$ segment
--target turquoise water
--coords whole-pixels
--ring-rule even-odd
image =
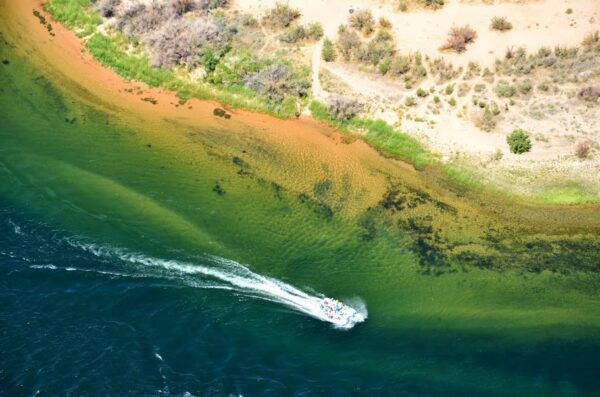
[[[525,216],[518,204],[482,209],[465,192],[432,188],[430,176],[409,171],[377,157],[356,165],[352,173],[326,153],[307,155],[299,145],[286,151],[254,131],[233,131],[135,115],[129,118],[61,75],[32,66],[10,48],[20,44],[4,42],[0,56],[10,61],[0,71],[0,395],[130,395],[259,396],[368,395],[594,396],[600,394],[600,298],[598,225],[592,223],[597,210],[534,208]],[[335,296],[355,305],[365,304],[369,319],[343,332],[270,294],[233,284],[208,270],[252,281],[264,276],[314,296]],[[528,224],[528,220],[549,218],[554,223]],[[491,197],[488,208],[503,200]]]

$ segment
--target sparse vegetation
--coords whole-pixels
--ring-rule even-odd
[[[443,50],[452,50],[459,53],[466,51],[467,44],[473,43],[477,36],[477,33],[471,28],[467,25],[461,27],[454,27],[449,31],[447,42],[440,48]]]
[[[277,2],[274,8],[270,9],[262,19],[263,24],[271,28],[280,29],[289,27],[293,21],[297,20],[301,16],[301,12],[298,9],[290,7],[289,5]]]
[[[531,150],[531,141],[529,135],[524,131],[520,129],[515,129],[512,133],[507,136],[507,142],[509,146],[511,152],[517,154],[521,154],[527,152]]]
[[[280,40],[287,43],[295,43],[299,41],[306,40],[319,40],[323,35],[323,26],[318,22],[305,25],[291,26],[285,30],[283,34],[280,36]]]
[[[502,31],[507,31],[512,29],[513,25],[508,21],[506,17],[494,17],[492,20],[490,28],[493,30]]]

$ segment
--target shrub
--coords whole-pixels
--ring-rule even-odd
[[[395,75],[401,75],[405,74],[410,71],[411,67],[411,59],[407,56],[395,56],[391,59],[390,68],[390,72]]]
[[[449,101],[448,99],[448,104],[453,107],[456,106],[457,102],[455,98],[454,97],[450,97]]]
[[[496,91],[497,95],[500,97],[512,97],[517,94],[516,93],[517,91],[515,87],[510,85],[508,82],[504,81],[500,81],[497,86]]]
[[[274,8],[268,11],[266,15],[263,18],[263,23],[268,26],[275,28],[285,28],[289,26],[294,21],[300,17],[301,15],[300,11],[287,5],[277,2]]]
[[[284,33],[280,36],[280,40],[289,43],[295,43],[302,40],[319,40],[323,35],[323,29],[321,24],[317,22],[305,26],[301,25],[288,27]]]
[[[199,9],[206,10],[214,9],[218,8],[225,7],[229,4],[230,0],[196,0],[193,2],[197,5],[195,7]]]
[[[519,93],[524,95],[529,93],[532,90],[533,86],[531,80],[527,79],[518,84],[517,88],[519,92]]]
[[[119,15],[116,24],[116,28],[122,31],[127,37],[140,36],[148,34],[155,34],[160,27],[170,20],[174,21],[178,20],[175,8],[163,2],[164,3],[153,3],[147,6],[143,3],[129,3]]]
[[[454,27],[449,31],[447,42],[440,48],[443,50],[453,50],[459,53],[463,53],[466,49],[466,45],[474,42],[477,36],[477,33],[467,25],[462,27]]]
[[[507,31],[512,29],[513,25],[508,21],[506,17],[494,17],[492,20],[490,28],[493,30],[502,31]]]
[[[352,57],[352,55],[361,44],[360,37],[353,31],[346,30],[339,33],[338,38],[338,47],[342,55],[346,60],[350,60]]]
[[[318,40],[322,38],[324,33],[321,23],[317,22],[313,23],[311,23],[306,25],[306,29],[307,38],[313,40]]]
[[[600,97],[600,86],[587,86],[579,91],[578,96],[581,100],[592,102],[597,101]]]
[[[322,54],[321,53],[323,61],[329,62],[334,61],[336,57],[336,53],[335,48],[333,44],[329,39],[325,39],[323,43]]]
[[[175,11],[178,15],[182,15],[195,9],[197,5],[195,1],[196,0],[171,0],[171,3]]]
[[[369,41],[369,43],[365,46],[360,47],[356,54],[359,60],[370,63],[373,65],[377,65],[380,61],[393,55],[395,51],[395,46],[392,40],[392,36],[386,30],[381,30],[376,37]]]
[[[295,43],[306,38],[306,32],[304,26],[300,25],[298,26],[292,26],[287,28],[282,35],[278,36],[280,40],[287,43]]]
[[[487,107],[484,107],[482,115],[480,120],[479,121],[479,128],[487,132],[493,131],[496,126],[496,120],[494,117],[494,113],[492,109],[490,107],[486,106]]]
[[[426,7],[436,9],[443,7],[443,6],[445,3],[445,1],[443,0],[419,0],[420,3]]]
[[[565,12],[565,13],[569,15],[573,13],[573,9],[571,8],[567,8]]]
[[[362,111],[364,107],[362,103],[353,98],[346,97],[334,95],[327,100],[328,110],[331,117],[341,121],[345,121],[349,120],[355,116]]]
[[[302,97],[307,96],[310,87],[310,83],[307,79],[294,75],[292,68],[286,64],[279,61],[267,66],[256,72],[247,75],[244,79],[245,86],[264,96],[271,102],[280,103],[286,95]]]
[[[363,34],[368,35],[374,31],[375,21],[371,12],[371,11],[364,9],[358,10],[351,15],[349,19],[349,25],[354,28],[362,32]]]
[[[587,35],[584,39],[582,43],[582,45],[585,51],[596,51],[600,52],[600,32],[596,31]]]
[[[591,150],[591,146],[589,142],[579,142],[575,147],[575,153],[578,158],[583,159],[587,158],[588,157]]]
[[[225,29],[213,19],[209,17],[201,17],[193,19],[175,18],[166,23],[152,34],[147,37],[146,41],[151,51],[151,61],[153,65],[158,67],[176,64],[182,64],[189,68],[194,67],[197,63],[199,58],[198,53],[200,49],[206,47],[219,48],[225,45],[229,41],[229,37]]]
[[[388,19],[384,17],[380,17],[379,20],[379,26],[384,29],[390,29],[392,28],[392,24]]]
[[[408,96],[405,101],[405,105],[409,107],[415,106],[417,103],[415,98],[411,96]]]
[[[391,58],[388,57],[382,60],[381,60],[377,66],[380,73],[383,75],[387,74],[389,72],[391,65]]]
[[[418,88],[416,91],[416,94],[417,96],[422,98],[428,96],[429,94],[430,93],[422,88]]]
[[[515,129],[512,133],[507,136],[507,142],[509,146],[511,152],[517,154],[521,154],[527,152],[531,150],[531,142],[528,134],[524,131],[520,129]]]

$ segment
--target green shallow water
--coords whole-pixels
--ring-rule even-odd
[[[524,206],[493,196],[483,206],[480,195],[472,195],[430,174],[362,164],[386,185],[380,198],[367,199],[373,185],[338,167],[334,158],[304,159],[302,152],[285,152],[253,132],[239,134],[166,119],[154,124],[119,116],[119,111],[58,75],[32,67],[4,42],[0,56],[11,63],[0,65],[0,198],[3,236],[0,241],[2,348],[0,390],[9,395],[64,395],[322,395],[600,395],[600,267],[597,210]],[[347,299],[360,298],[368,308],[368,320],[349,331],[340,331],[280,304],[205,286],[202,276],[96,255],[81,246],[86,244],[197,266],[213,266],[206,254],[244,263],[253,271],[310,291]],[[301,173],[299,164],[316,165],[321,171]]]

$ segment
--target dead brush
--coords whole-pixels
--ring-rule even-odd
[[[513,47],[507,47],[505,53],[505,59],[509,60],[514,58],[515,56],[515,52]]]
[[[469,25],[466,25],[462,27],[454,27],[449,31],[448,36],[447,42],[439,49],[444,50],[451,50],[455,51],[459,53],[466,51],[467,44],[473,43],[477,37],[476,31],[472,29]]]

